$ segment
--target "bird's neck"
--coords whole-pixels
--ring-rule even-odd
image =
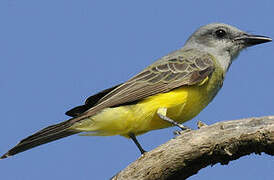
[[[216,53],[214,55],[214,52],[208,52],[215,57],[217,62],[218,62],[225,73],[227,72],[231,64],[232,60],[232,59],[229,53],[224,53],[220,54]]]
[[[215,48],[211,48],[207,47],[206,48],[203,46],[196,45],[195,48],[196,48],[200,51],[207,53],[208,53],[214,57],[219,64],[222,69],[223,69],[223,70],[225,74],[228,70],[231,64],[233,56],[232,58],[230,54],[230,53],[226,51],[225,51],[221,53],[217,51],[216,50]],[[184,46],[182,49],[182,50],[191,49],[193,49],[193,46],[190,48],[188,46]]]

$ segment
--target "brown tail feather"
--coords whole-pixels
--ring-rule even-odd
[[[20,141],[16,146],[11,149],[0,158],[1,159],[3,159],[16,154],[27,150],[46,143],[65,137],[78,133],[80,133],[79,132],[67,129],[71,126],[71,124],[69,120],[64,122],[47,127],[28,137]]]

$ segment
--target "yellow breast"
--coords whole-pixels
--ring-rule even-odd
[[[156,95],[145,100],[139,103],[135,106],[133,111],[136,118],[134,120],[135,127],[131,130],[137,134],[141,134],[151,130],[165,128],[170,126],[171,124],[164,121],[160,119],[156,113],[158,109],[162,107],[167,108],[167,117],[168,117],[180,123],[182,123],[192,119],[194,117],[203,109],[204,109],[212,99],[211,92],[207,92],[208,82],[206,82],[206,85],[199,86],[195,86],[183,87],[172,91],[167,93]]]
[[[198,85],[186,86],[181,87],[166,93],[163,93],[151,96],[141,101],[136,104],[104,109],[99,113],[92,117],[73,127],[73,129],[86,132],[90,132],[92,133],[87,135],[102,135],[100,136],[118,135],[127,136],[131,132],[137,135],[144,133],[151,130],[169,127],[170,124],[160,119],[157,115],[157,110],[160,108],[167,108],[167,116],[180,123],[190,120],[198,114],[213,98],[221,87],[223,80],[223,70],[216,68],[212,76],[206,79]]]

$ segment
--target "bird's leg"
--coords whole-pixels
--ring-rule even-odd
[[[142,147],[136,138],[135,134],[133,133],[129,133],[129,136],[134,142],[140,151],[142,155],[143,154],[146,152]]]
[[[191,129],[187,127],[179,123],[178,123],[170,118],[169,119],[166,115],[167,111],[167,108],[159,108],[157,111],[157,115],[163,120],[170,123],[171,124],[178,127],[183,130],[188,130]]]

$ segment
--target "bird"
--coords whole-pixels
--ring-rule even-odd
[[[223,81],[230,66],[242,50],[248,47],[272,41],[272,39],[266,36],[255,35],[248,33],[228,24],[220,23],[212,23],[200,27],[189,37],[183,47],[160,58],[140,72],[125,82],[104,90],[87,98],[83,105],[78,106],[66,112],[71,118],[63,122],[49,126],[23,139],[6,153],[0,157],[2,159],[9,157],[40,145],[72,135],[77,134],[88,136],[107,136],[120,135],[132,139],[142,154],[146,152],[139,143],[136,137],[149,131],[173,126],[177,126],[184,130],[188,128],[181,124],[192,119],[202,111],[214,98],[223,85]]]

